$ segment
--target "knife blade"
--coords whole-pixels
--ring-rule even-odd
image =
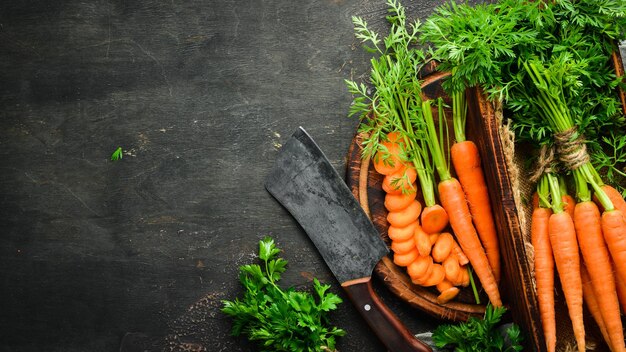
[[[361,315],[387,348],[392,352],[431,351],[430,347],[415,338],[398,318],[382,301],[374,291],[371,282],[371,276],[375,266],[389,251],[374,226],[352,194],[350,190],[311,136],[300,126],[281,149],[275,163],[265,181],[265,187],[272,196],[287,209],[311,239],[326,263]]]

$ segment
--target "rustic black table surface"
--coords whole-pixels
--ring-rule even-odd
[[[314,276],[332,285],[332,291],[347,299],[306,235],[286,211],[264,190],[263,181],[277,154],[278,148],[301,125],[314,137],[340,172],[345,172],[345,157],[358,122],[346,116],[352,99],[342,80],[364,76],[369,68],[369,57],[354,38],[351,15],[359,15],[383,29],[386,6],[383,1],[331,0],[282,1],[30,0],[0,2],[0,264],[0,351],[123,351],[168,350],[247,351],[255,349],[242,338],[229,337],[231,320],[220,312],[221,300],[234,298],[243,291],[237,280],[238,266],[253,262],[259,238],[272,235],[290,263],[282,285],[308,289]],[[348,331],[337,346],[343,351],[380,351],[384,349],[347,300],[332,316],[332,322]],[[377,291],[414,333],[430,330],[437,322],[403,303],[376,280]],[[425,18],[440,1],[406,1],[409,16]],[[115,162],[108,159],[118,146],[123,148],[123,159]]]

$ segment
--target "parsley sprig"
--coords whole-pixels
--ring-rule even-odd
[[[243,297],[232,301],[224,300],[222,312],[234,318],[232,330],[234,336],[246,335],[249,340],[258,342],[264,351],[300,351],[304,352],[323,351],[335,351],[336,337],[345,335],[345,331],[336,327],[330,327],[327,313],[335,309],[342,301],[340,297],[328,291],[331,286],[322,284],[315,278],[313,284],[314,294],[298,291],[293,288],[281,289],[278,283],[287,266],[287,261],[278,257],[280,250],[276,246],[273,239],[267,237],[259,242],[259,256],[263,265],[251,264],[241,266],[239,279],[245,289]]]
[[[503,315],[507,309],[503,307],[494,307],[488,303],[483,320],[472,316],[467,322],[456,325],[440,325],[434,332],[432,337],[437,348],[446,348],[453,349],[457,352],[492,352],[499,351],[506,352],[519,351],[523,350],[522,343],[523,339],[521,332],[518,326],[514,324],[509,325],[504,331],[505,337],[497,327]]]

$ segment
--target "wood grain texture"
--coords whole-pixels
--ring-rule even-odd
[[[248,351],[254,348],[242,338],[229,337],[231,321],[220,313],[221,301],[242,294],[237,278],[239,265],[253,263],[259,238],[272,234],[290,265],[282,283],[308,290],[314,276],[331,285],[345,300],[331,320],[349,332],[337,345],[341,351],[380,351],[382,346],[353,308],[303,231],[263,188],[263,181],[282,143],[300,124],[312,134],[337,169],[345,170],[345,156],[358,121],[345,117],[352,99],[342,80],[359,76],[368,71],[369,55],[358,48],[349,16],[361,14],[383,18],[386,10],[384,2],[354,0],[246,1],[69,0],[65,1],[0,1],[0,214],[0,312],[0,351],[125,351],[203,349],[209,351]],[[414,333],[431,330],[435,323],[389,293],[377,279],[373,287]],[[107,159],[119,145],[124,149],[124,159],[114,163]],[[425,16],[436,2],[413,4]]]

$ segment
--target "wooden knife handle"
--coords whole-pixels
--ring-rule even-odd
[[[342,286],[361,315],[390,352],[432,352],[431,348],[413,336],[406,327],[389,308],[385,305],[374,291],[371,282],[371,278],[367,277],[362,279],[352,280],[342,283]]]

